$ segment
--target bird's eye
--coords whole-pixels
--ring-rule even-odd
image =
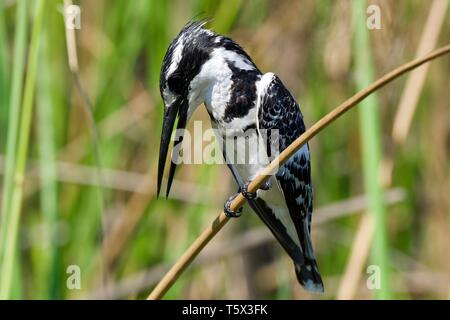
[[[168,81],[168,86],[170,90],[171,91],[177,94],[182,94],[183,88],[183,78],[178,74],[174,74],[169,77],[167,81]]]

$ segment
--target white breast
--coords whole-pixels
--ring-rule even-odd
[[[219,56],[213,56],[211,59],[204,63],[200,72],[191,82],[190,86],[189,105],[192,106],[197,105],[204,102],[210,113],[217,119],[223,118],[225,107],[230,99],[232,82],[232,72],[223,58]]]

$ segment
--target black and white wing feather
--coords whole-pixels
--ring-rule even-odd
[[[312,211],[312,204],[313,192],[310,175],[310,156],[308,144],[299,149],[278,171],[275,176],[278,183],[282,190],[291,219],[295,227],[301,247],[295,254],[289,253],[294,260],[298,280],[307,290],[323,292],[323,286],[313,251],[310,235],[310,230]],[[280,153],[305,131],[305,127],[300,109],[296,101],[277,76],[269,73],[263,76],[259,90],[258,119],[258,129],[262,137],[269,140],[268,145],[273,149],[267,151],[272,158],[276,155],[272,152],[274,147],[278,146]],[[277,129],[278,135],[274,133],[273,129]],[[302,258],[294,258],[300,256]]]

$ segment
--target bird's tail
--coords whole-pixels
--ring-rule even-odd
[[[324,293],[324,288],[323,283],[315,260],[310,260],[306,258],[302,264],[295,263],[295,270],[297,278],[300,284],[307,290],[314,293]]]
[[[294,261],[296,274],[298,280],[301,285],[307,290],[311,292],[318,293],[324,293],[324,288],[320,273],[318,267],[317,263],[314,256],[310,235],[309,222],[305,219],[303,220],[304,228],[304,232],[299,233],[300,242],[302,247],[303,255],[303,261]]]

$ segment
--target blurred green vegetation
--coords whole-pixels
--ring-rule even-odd
[[[18,170],[16,137],[30,136],[25,152],[28,162],[24,181],[16,248],[6,262],[12,263],[12,274],[0,268],[0,288],[7,277],[12,286],[6,297],[20,299],[143,298],[162,275],[221,209],[224,200],[237,189],[225,165],[186,165],[178,170],[170,199],[155,199],[155,176],[163,109],[158,87],[161,62],[168,45],[183,25],[192,19],[210,17],[209,27],[234,39],[247,50],[261,70],[275,72],[298,98],[308,127],[368,82],[372,68],[374,78],[413,58],[428,14],[430,1],[376,1],[382,12],[382,30],[367,31],[367,43],[352,45],[361,21],[352,25],[352,10],[365,8],[351,5],[351,1],[273,0],[232,1],[92,0],[74,1],[81,9],[81,29],[75,30],[81,82],[94,107],[94,117],[99,137],[98,145],[92,135],[89,120],[68,65],[62,0],[44,0],[42,29],[34,43],[32,34],[38,16],[35,6],[39,1],[0,1],[0,170],[2,200],[0,250],[11,241],[5,238],[14,229],[9,217],[14,181],[12,174]],[[389,240],[383,243],[390,271],[388,288],[381,288],[394,298],[447,298],[450,290],[449,239],[449,138],[450,124],[448,76],[449,57],[432,62],[407,141],[399,147],[393,144],[391,134],[394,116],[405,82],[404,78],[379,91],[376,102],[381,132],[372,131],[375,137],[366,137],[355,111],[350,112],[311,141],[315,209],[344,200],[344,205],[337,217],[313,226],[314,247],[326,287],[325,296],[310,296],[296,283],[292,265],[278,245],[270,241],[262,224],[248,209],[243,217],[228,224],[168,293],[166,298],[297,298],[335,298],[350,254],[350,247],[364,208],[354,209],[347,200],[364,194],[368,178],[374,179],[379,175],[366,167],[363,174],[364,157],[380,156],[361,151],[368,138],[382,145],[383,157],[390,156],[394,164],[391,186],[404,191],[394,204],[386,204],[382,227]],[[18,122],[24,111],[25,78],[32,76],[33,65],[27,62],[37,47],[36,80],[29,84],[34,88],[32,123],[29,129]],[[79,265],[81,273],[81,290],[68,289],[69,265]],[[355,298],[375,298],[375,294],[364,286],[367,276],[364,268]],[[450,22],[448,18],[442,27],[439,46],[450,38]],[[202,107],[193,117],[209,128],[209,117]],[[369,49],[373,59],[373,66],[364,59]],[[357,77],[357,72],[369,76],[365,81]],[[96,148],[100,156],[100,169],[95,158]],[[5,263],[3,250],[0,254],[0,267]],[[320,211],[325,217],[331,211]]]
[[[387,234],[386,213],[383,198],[383,187],[381,182],[379,170],[381,163],[381,143],[379,105],[377,93],[374,93],[363,101],[360,105],[360,127],[361,145],[363,164],[364,183],[369,199],[369,203],[368,210],[374,215],[375,227],[375,232],[373,244],[372,262],[378,265],[382,271],[380,275],[380,288],[376,292],[381,299],[390,299],[390,266],[388,265],[389,257],[389,252],[387,240]],[[363,1],[352,1],[352,8],[354,13],[353,17],[353,27],[355,31],[354,44],[355,77],[357,90],[362,90],[375,81],[374,76],[373,57],[370,49],[369,28],[358,28],[357,26],[365,23],[367,16],[364,12],[368,4]],[[367,54],[360,54],[365,51]]]

